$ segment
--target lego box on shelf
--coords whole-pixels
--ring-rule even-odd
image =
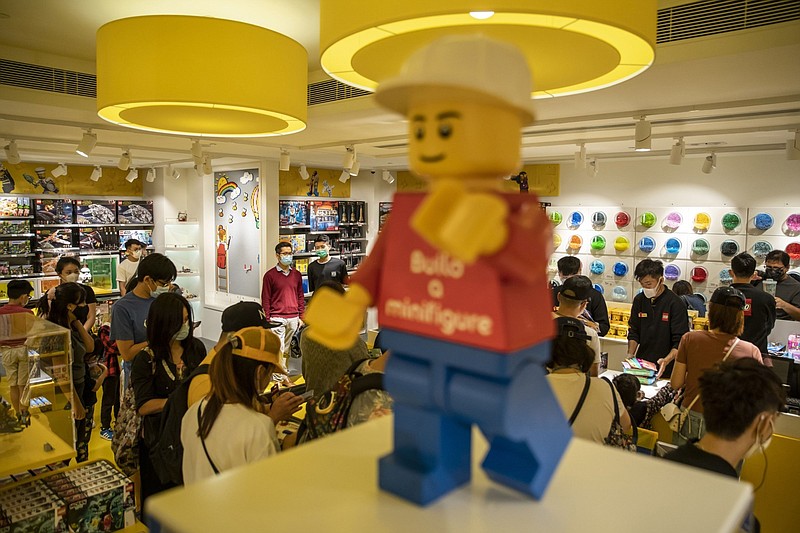
[[[102,224],[114,224],[117,222],[116,209],[116,202],[113,200],[76,200],[75,205],[76,219],[76,223],[81,224],[89,224],[93,225]]]
[[[31,214],[31,200],[27,197],[5,196],[0,196],[0,217],[29,217]]]
[[[308,202],[304,201],[279,200],[279,224],[282,226],[304,226],[309,224],[308,211]]]
[[[39,225],[46,224],[73,224],[73,204],[71,200],[63,199],[55,199],[45,198],[45,199],[35,199],[34,223]]]
[[[119,200],[117,203],[117,219],[119,224],[139,224],[146,225],[153,224],[154,219],[153,214],[153,202],[142,200]]]

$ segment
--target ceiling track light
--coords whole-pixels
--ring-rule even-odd
[[[290,171],[290,155],[288,151],[281,149],[279,163],[279,171]]]
[[[651,123],[643,116],[638,119],[635,128],[635,151],[651,151]]]
[[[101,178],[102,174],[102,170],[100,166],[95,166],[89,178],[91,181],[96,182]]]
[[[599,171],[599,162],[596,158],[589,161],[588,160],[587,166],[587,170],[588,174],[592,177],[596,177]]]
[[[579,150],[574,153],[574,165],[576,169],[582,169],[586,168],[586,149],[584,143],[580,143],[578,146]]]
[[[211,158],[208,154],[204,154],[201,167],[202,167],[203,175],[209,175],[213,173],[213,168],[211,162]]]
[[[9,144],[4,147],[7,160],[8,164],[16,165],[21,162],[21,158],[19,154],[18,148],[15,140],[12,139]]]
[[[117,168],[123,171],[125,171],[129,169],[131,162],[131,158],[129,150],[124,150],[120,158],[118,163]]]
[[[82,138],[77,147],[75,151],[79,156],[88,157],[92,151],[95,147],[97,142],[97,137],[95,133],[94,135],[90,129],[83,134]]]
[[[156,173],[155,169],[151,167],[148,171],[146,175],[146,181],[150,183],[154,182],[156,177]]]
[[[338,180],[342,183],[346,183],[350,178],[350,174],[348,169],[344,169],[341,174]]]
[[[387,170],[383,170],[382,173],[382,179],[388,183],[390,184],[394,183],[395,179],[391,172]]]
[[[299,173],[300,177],[304,180],[308,180],[309,178],[309,174],[307,168],[305,164],[300,165]]]
[[[346,152],[345,156],[343,160],[342,167],[343,169],[347,170],[351,169],[355,161],[355,149],[353,145],[347,145],[346,148]]]
[[[703,173],[707,174],[711,174],[713,170],[717,167],[717,158],[716,154],[712,152],[710,156],[706,156],[701,169]]]
[[[136,168],[130,168],[130,170],[128,174],[125,179],[130,183],[134,182],[138,177],[138,172]]]
[[[56,178],[67,174],[69,172],[65,163],[59,163],[59,165],[54,168],[51,172],[52,176]]]
[[[354,176],[354,177],[358,175],[360,170],[360,160],[356,159],[349,171],[350,176]]]
[[[788,160],[800,160],[800,131],[795,131],[794,139],[790,139],[786,141],[786,156]]]
[[[180,173],[178,169],[174,168],[170,165],[167,169],[167,174],[175,180],[179,179],[180,177]]]
[[[676,140],[675,144],[671,147],[669,163],[673,165],[680,165],[685,155],[685,144],[684,139],[681,137]]]
[[[195,165],[199,165],[202,164],[202,160],[204,153],[200,142],[196,140],[192,142],[191,151],[192,158]]]

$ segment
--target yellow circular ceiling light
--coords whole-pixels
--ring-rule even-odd
[[[109,122],[141,130],[198,136],[225,137],[248,137],[292,134],[305,129],[307,116],[307,52],[299,43],[283,35],[264,28],[240,22],[212,18],[176,15],[158,15],[121,19],[104,25],[97,31],[97,114]]]
[[[516,45],[523,51],[531,67],[534,80],[532,98],[542,98],[582,93],[614,85],[641,73],[651,65],[654,59],[657,7],[655,0],[565,0],[558,2],[543,0],[495,0],[490,2],[474,0],[408,0],[401,2],[366,2],[362,0],[322,0],[320,4],[321,64],[327,73],[345,83],[368,90],[374,90],[380,82],[397,74],[410,53],[435,39],[449,34],[474,32]],[[494,10],[494,14],[484,19],[475,18],[469,12]]]

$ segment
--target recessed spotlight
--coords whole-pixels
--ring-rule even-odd
[[[473,18],[479,20],[485,20],[490,18],[496,13],[493,11],[472,11],[468,14]]]

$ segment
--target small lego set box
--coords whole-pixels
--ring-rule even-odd
[[[299,259],[295,259],[295,267],[299,273],[303,274],[307,273],[309,263],[309,259],[307,258],[303,258]]]
[[[309,224],[308,209],[308,202],[302,201],[297,201],[281,200],[279,203],[279,224],[282,226],[304,226]]]
[[[113,200],[76,200],[75,204],[76,222],[79,224],[89,224],[93,225],[104,224],[114,224],[117,222],[116,218],[116,202]]]
[[[0,221],[0,234],[5,235],[15,235],[26,234],[30,233],[30,222],[23,220],[21,221]]]
[[[47,199],[35,199],[34,223],[40,225],[53,224],[73,224],[73,204],[72,200],[64,199]]]
[[[153,201],[147,201],[117,200],[117,219],[119,224],[153,224],[154,219],[153,214]]]
[[[153,245],[153,237],[152,239],[153,230],[149,229],[119,229],[119,250],[125,250],[124,244],[130,239],[136,239],[143,243],[145,247],[149,247]]]
[[[113,226],[107,226],[103,227],[95,227],[79,228],[79,246],[81,250],[115,251],[119,246],[119,234],[117,228]]]
[[[311,231],[338,231],[339,227],[339,209],[337,201],[311,201],[310,220]]]
[[[293,253],[304,253],[306,250],[306,234],[296,234],[292,235],[284,235],[280,236],[280,242],[288,242],[292,245]]]
[[[47,531],[56,533],[67,532],[68,528],[66,521],[67,509],[66,503],[51,490],[39,479],[32,482],[21,484],[11,484],[0,493],[0,533],[35,532]]]
[[[51,229],[37,229],[35,233],[38,248],[44,250],[51,250],[58,249],[60,250],[73,248],[73,237],[74,233],[72,228],[55,228]]]
[[[29,197],[0,196],[0,217],[29,217],[31,213],[31,201]]]

